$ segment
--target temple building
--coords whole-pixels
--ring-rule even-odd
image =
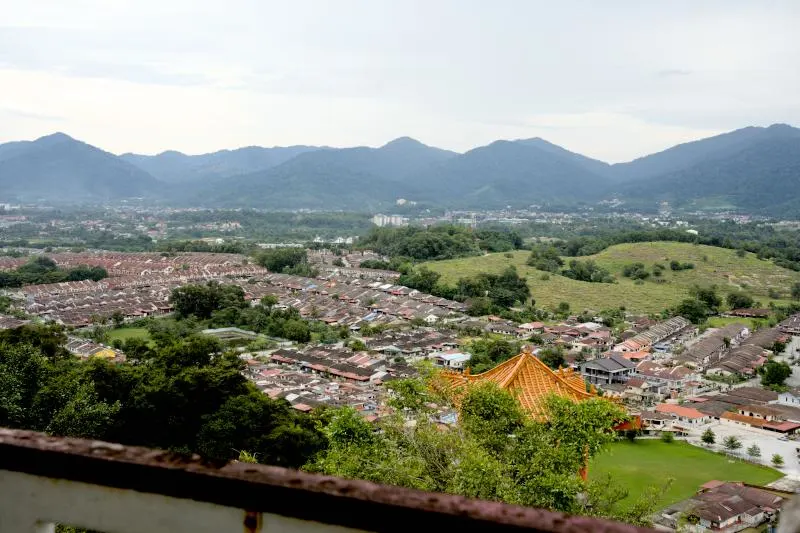
[[[489,381],[496,383],[500,388],[511,392],[518,400],[525,411],[535,418],[541,418],[544,411],[544,401],[550,395],[554,394],[577,402],[598,396],[593,386],[587,392],[587,386],[580,374],[574,372],[571,368],[554,371],[527,350],[483,373],[472,375],[468,373],[445,373],[444,377],[452,388],[456,388],[474,383]]]

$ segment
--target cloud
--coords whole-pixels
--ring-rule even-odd
[[[255,0],[72,0],[36,0],[5,11],[0,28],[0,79],[6,108],[31,113],[31,117],[5,112],[2,134],[6,140],[36,136],[56,127],[111,150],[156,152],[173,148],[192,153],[246,144],[378,145],[406,134],[446,148],[463,150],[501,138],[541,137],[610,161],[629,158],[703,135],[753,124],[800,121],[800,71],[794,67],[800,48],[795,29],[800,23],[800,2],[777,0],[768,8],[741,0],[675,1],[668,6],[624,1],[557,3],[535,0],[499,0],[491,5],[479,0],[399,0],[380,2],[308,0],[268,3]]]
[[[56,121],[62,121],[66,119],[62,116],[45,114],[33,111],[4,107],[0,107],[0,115],[4,115],[8,117],[27,119],[41,121],[53,122]]]
[[[663,69],[656,73],[657,77],[663,78],[679,76],[688,76],[694,73],[693,71],[686,69]]]

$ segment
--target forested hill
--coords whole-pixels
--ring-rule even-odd
[[[160,189],[160,183],[154,177],[137,167],[109,153],[60,133],[56,133],[30,142],[23,142],[0,145],[0,200],[12,200],[35,201],[41,199],[58,202],[77,202],[89,200],[105,200],[153,195]]]
[[[775,125],[765,129],[750,128],[722,136],[674,148],[668,159],[666,151],[651,157],[651,161],[641,161],[645,174],[653,171],[655,163],[667,172],[633,181],[622,189],[622,196],[657,201],[666,200],[681,206],[702,208],[707,205],[729,206],[753,212],[776,213],[798,213],[797,203],[800,198],[800,130],[784,125]],[[681,157],[689,165],[679,166],[675,163],[682,149],[688,152]],[[701,147],[696,145],[706,142],[710,144],[708,151],[700,158]]]
[[[615,197],[629,205],[653,208],[664,200],[681,209],[737,209],[745,212],[783,216],[800,216],[800,129],[778,124],[766,128],[750,127],[681,145],[625,163],[612,165],[570,151],[540,138],[495,142],[460,154],[427,145],[405,136],[380,147],[331,148],[302,146],[268,148],[250,147],[195,156],[169,151],[152,157],[128,154],[119,157],[59,133],[29,142],[14,142],[0,145],[0,201],[36,201],[69,203],[147,197],[174,205],[376,211],[391,209],[400,197],[427,205],[460,208],[525,207],[531,205],[593,205]]]

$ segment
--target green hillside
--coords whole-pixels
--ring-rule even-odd
[[[563,301],[569,302],[573,310],[589,309],[594,310],[623,306],[634,312],[657,312],[674,305],[687,296],[690,286],[715,284],[723,294],[741,289],[766,306],[770,301],[783,302],[769,297],[769,289],[779,290],[786,299],[792,283],[800,280],[800,274],[777,266],[750,253],[741,258],[732,250],[701,245],[667,242],[649,242],[615,245],[596,255],[576,258],[580,260],[593,259],[617,278],[617,283],[607,284],[582,282],[551,274],[548,280],[541,280],[543,273],[525,265],[529,253],[525,251],[514,252],[510,258],[501,253],[476,257],[425,263],[427,267],[442,274],[444,282],[453,283],[460,277],[474,275],[480,272],[499,272],[508,265],[516,266],[520,274],[525,276],[538,306],[553,307]],[[633,281],[622,276],[623,266],[635,262],[644,263],[650,270],[656,261],[667,267],[663,275],[663,284],[650,280],[638,285]],[[672,272],[669,268],[669,261],[674,260],[694,263],[695,269]],[[567,263],[571,258],[564,258]]]

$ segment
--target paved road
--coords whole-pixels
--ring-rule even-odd
[[[757,444],[762,452],[759,461],[765,465],[771,465],[771,458],[776,453],[782,455],[785,465],[778,470],[793,478],[800,479],[800,462],[797,457],[796,448],[800,448],[800,441],[780,441],[777,437],[747,427],[723,425],[717,421],[692,431],[688,441],[693,444],[700,445],[700,437],[707,428],[712,429],[716,437],[716,442],[712,449],[716,451],[725,451],[722,442],[727,436],[734,435],[741,441],[742,446],[738,451],[738,455],[743,458],[749,458],[745,450],[753,444]]]
[[[793,336],[784,353],[776,357],[775,359],[780,361],[785,360],[791,364],[791,362],[787,360],[789,355],[793,355],[800,356],[800,337]],[[793,387],[800,387],[800,366],[792,366],[792,375],[786,380],[786,385]]]

